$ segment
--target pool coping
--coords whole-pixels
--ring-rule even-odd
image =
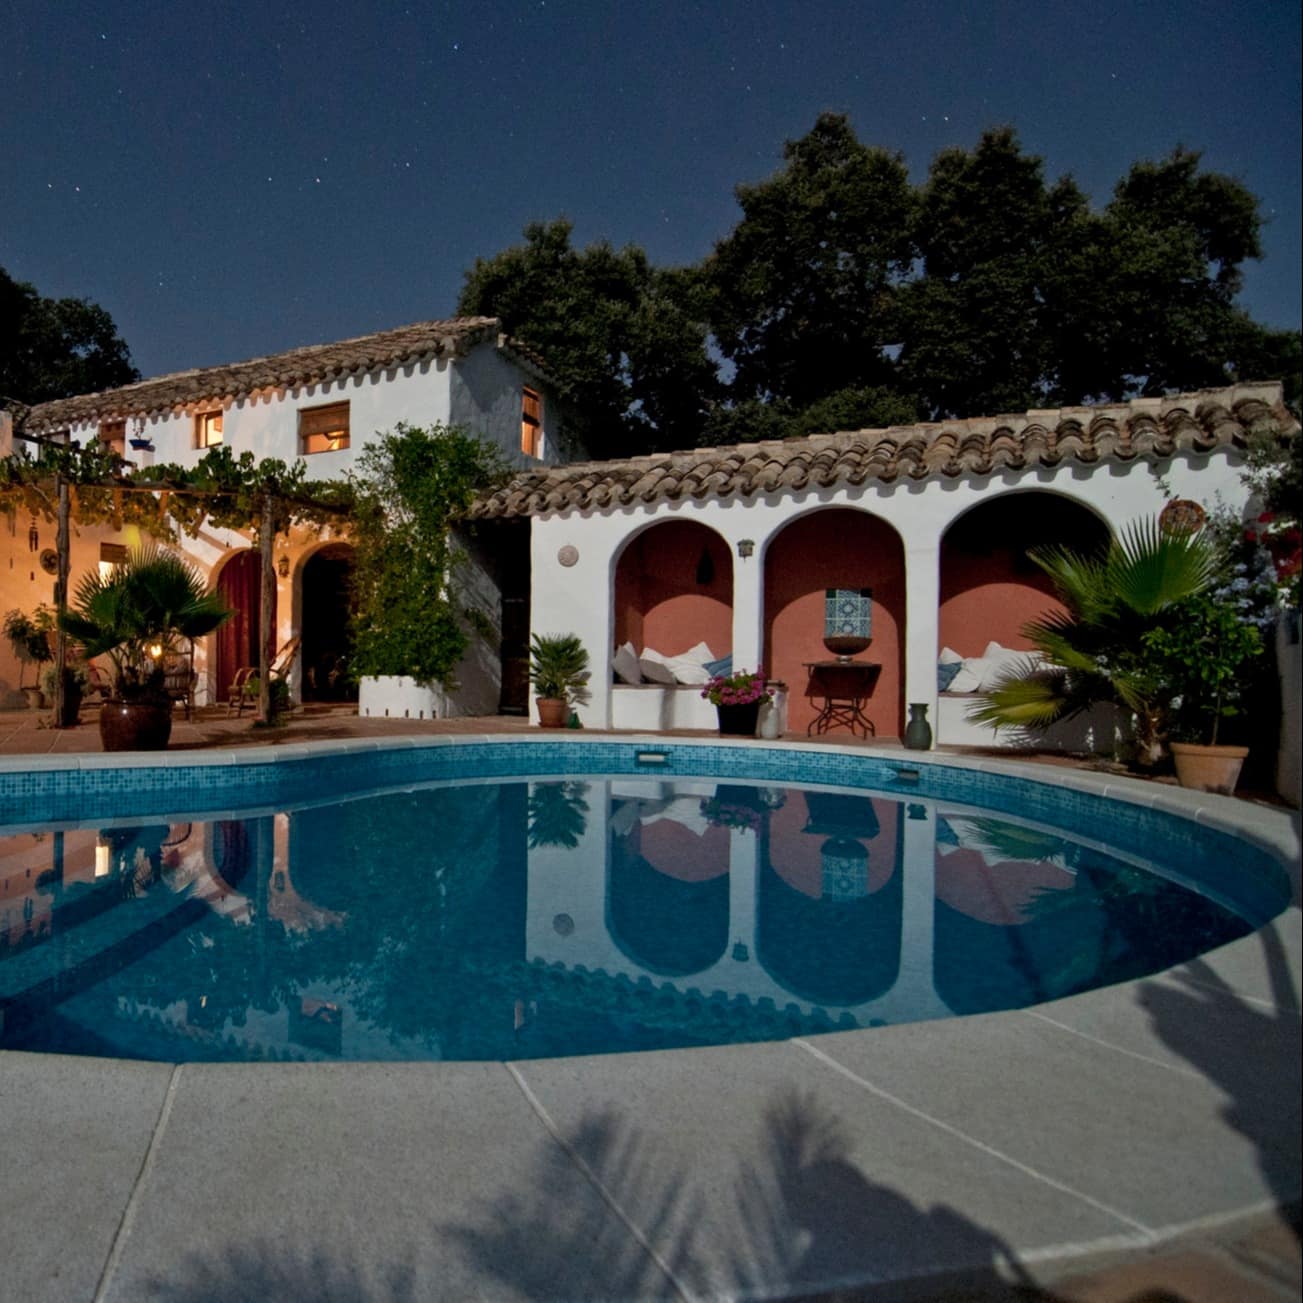
[[[336,1265],[345,1240],[350,1268],[376,1281],[398,1261],[451,1295],[520,1293],[568,1298],[594,1284],[623,1297],[776,1297],[951,1271],[1051,1274],[1101,1255],[1144,1250],[1299,1198],[1299,994],[1302,965],[1298,813],[1118,776],[997,759],[879,747],[591,733],[548,736],[473,734],[352,739],[212,751],[0,757],[0,772],[271,763],[392,748],[616,741],[656,749],[735,745],[974,769],[1056,785],[1166,811],[1251,840],[1289,871],[1294,902],[1264,929],[1167,973],[1024,1010],[742,1046],[494,1064],[173,1065],[0,1052],[0,1086],[11,1128],[13,1169],[24,1174],[0,1222],[0,1254],[21,1297],[134,1298],[153,1280],[211,1280],[214,1271],[234,1271],[243,1245],[279,1222]],[[778,1181],[773,1154],[751,1148],[773,1134],[775,1100],[807,1100],[807,1118],[840,1132],[840,1148]],[[654,1137],[642,1184],[591,1137],[594,1116]],[[749,1243],[741,1210],[766,1190],[783,1253]],[[52,1252],[46,1232],[54,1209],[81,1227],[76,1241]],[[520,1189],[522,1172],[540,1164],[569,1200]],[[222,1102],[236,1097],[246,1129],[237,1137],[221,1124]],[[510,1238],[493,1212],[513,1207],[531,1236]],[[64,1126],[82,1141],[52,1160],[48,1135]],[[427,1218],[459,1235],[420,1235]],[[518,1259],[552,1268],[540,1284]],[[473,1137],[471,1120],[493,1115],[492,1128]],[[389,1170],[374,1170],[367,1148],[386,1156]],[[802,1192],[808,1180],[828,1187],[821,1199]],[[863,1222],[865,1200],[888,1213]],[[821,1205],[816,1223],[805,1218],[809,1197]],[[438,1154],[430,1172],[409,1157]],[[1178,1132],[1157,1144],[1166,1117]]]

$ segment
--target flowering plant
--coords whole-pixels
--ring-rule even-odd
[[[768,703],[774,698],[768,688],[763,667],[758,667],[754,672],[739,671],[729,675],[720,675],[712,678],[702,687],[701,696],[717,706],[748,705],[754,703]]]
[[[727,802],[715,797],[701,800],[700,810],[702,814],[712,825],[752,832],[758,831],[763,821],[763,812],[748,805]]]

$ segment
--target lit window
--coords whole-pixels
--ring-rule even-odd
[[[219,446],[223,443],[223,412],[219,410],[195,413],[196,447],[201,448],[209,448]]]
[[[121,457],[125,457],[126,433],[126,423],[124,419],[115,421],[105,421],[100,424],[98,438],[101,445],[106,451],[112,451]]]
[[[111,579],[116,569],[126,563],[128,555],[128,550],[125,544],[101,543],[98,569],[101,578],[106,581]]]
[[[336,451],[349,448],[349,404],[344,402],[319,407],[300,409],[298,414],[299,420],[300,449],[303,454],[307,454]]]
[[[538,392],[526,386],[523,390],[522,403],[521,450],[526,455],[537,458],[541,455],[542,439],[542,399]]]

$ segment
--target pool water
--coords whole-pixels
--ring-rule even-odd
[[[441,783],[273,811],[235,812],[201,821],[154,816],[0,836],[0,1047],[171,1061],[513,1059],[744,1042],[1021,1007],[1156,972],[1245,934],[1263,921],[1228,897],[1196,891],[1176,863],[1147,862],[1079,835],[947,800],[835,788],[674,777],[670,782],[636,777]]]

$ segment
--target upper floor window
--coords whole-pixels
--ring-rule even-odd
[[[305,454],[335,451],[349,448],[349,402],[342,402],[318,407],[300,409],[298,414],[299,422],[300,451]]]
[[[522,398],[521,451],[526,455],[537,458],[541,456],[542,444],[542,399],[540,393],[528,387],[524,387]]]
[[[220,446],[223,442],[223,411],[218,410],[195,413],[195,446],[202,449]]]
[[[101,422],[98,435],[99,442],[105,449],[125,458],[126,440],[126,424],[125,420]]]

